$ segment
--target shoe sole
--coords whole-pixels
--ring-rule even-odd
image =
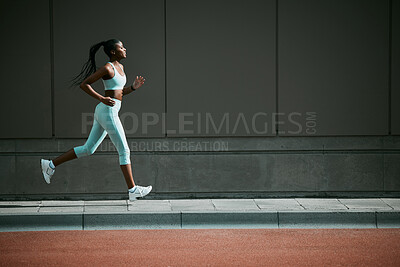
[[[50,184],[50,181],[47,180],[45,174],[45,170],[44,172],[43,166],[44,162],[43,164],[43,159],[41,159],[40,163],[43,177],[46,183],[49,184]]]

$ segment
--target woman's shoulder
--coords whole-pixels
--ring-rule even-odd
[[[113,68],[109,62],[106,63],[98,69],[103,75],[103,78],[108,78],[106,77],[113,76],[114,72],[114,69]],[[105,74],[105,77],[104,76]]]
[[[106,62],[102,67],[102,68],[107,70],[109,72],[113,72],[113,67],[111,63],[110,62]]]
[[[107,62],[102,66],[108,68],[106,67],[111,68],[112,68],[112,63],[111,62]]]

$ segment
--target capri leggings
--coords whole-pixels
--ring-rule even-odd
[[[88,138],[85,144],[74,148],[75,153],[77,156],[79,158],[93,154],[108,133],[110,138],[117,150],[119,155],[119,161],[120,165],[125,165],[131,163],[130,158],[130,150],[128,145],[123,127],[118,115],[121,105],[121,101],[117,99],[113,98],[115,101],[115,106],[109,106],[101,102],[96,106],[94,114],[94,120],[93,125]]]

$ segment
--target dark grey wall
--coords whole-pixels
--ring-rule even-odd
[[[168,136],[232,136],[252,136],[264,131],[258,135],[275,135],[271,128],[272,120],[272,114],[276,109],[275,67],[276,23],[276,0],[263,0],[243,1],[239,0],[227,1],[195,1],[173,0],[167,2],[166,42],[167,46],[167,116]],[[179,113],[188,113],[187,118],[193,125],[189,124],[179,132]],[[254,119],[254,132],[251,124],[254,115],[259,112],[267,113],[269,115],[260,115]],[[241,121],[234,127],[241,112],[246,123]],[[210,116],[215,123],[217,131],[212,125],[210,120],[206,121],[206,116]],[[269,129],[265,130],[264,123],[268,123]],[[247,132],[245,124],[249,128]],[[222,123],[220,131],[218,129]]]
[[[316,130],[316,135],[387,135],[389,130],[389,118],[388,102],[389,86],[389,1],[375,0],[329,0],[325,1],[313,0],[298,1],[294,0],[278,1],[278,65],[278,110],[285,114],[296,112],[303,114],[307,112],[315,112],[317,125]],[[280,129],[284,132],[280,135],[298,135],[288,131],[296,131],[297,127],[285,120]],[[304,120],[300,125],[306,125]]]
[[[0,32],[4,40],[1,46],[5,58],[0,78],[4,97],[0,109],[3,115],[0,136],[0,198],[31,196],[57,198],[74,195],[103,197],[107,194],[126,194],[126,186],[118,164],[117,154],[108,137],[93,156],[66,163],[57,168],[57,178],[50,186],[44,183],[39,167],[39,158],[53,158],[73,147],[84,143],[91,128],[90,121],[97,101],[78,88],[68,90],[68,81],[79,72],[88,55],[89,47],[96,42],[115,37],[121,39],[128,50],[128,58],[123,62],[130,85],[136,75],[143,75],[147,81],[141,89],[124,98],[120,114],[131,149],[135,182],[139,184],[153,184],[155,194],[175,194],[219,196],[223,194],[248,194],[253,193],[283,195],[292,193],[320,195],[337,192],[344,194],[376,192],[384,194],[400,192],[400,136],[400,89],[400,45],[400,0],[266,0],[229,0],[207,1],[155,0],[119,1],[118,16],[112,14],[107,1],[18,0],[0,3]],[[97,57],[98,67],[108,60],[101,50]],[[144,127],[142,116],[158,120]],[[228,144],[227,149],[217,150],[208,145]],[[100,81],[93,86],[100,93],[104,92]]]
[[[63,1],[59,0],[31,2],[18,0],[6,4],[3,0],[1,34],[13,41],[15,53],[4,53],[7,64],[1,74],[5,96],[18,99],[18,104],[8,101],[0,107],[2,113],[14,110],[6,120],[7,126],[0,134],[1,138],[48,138],[52,136],[59,138],[87,137],[96,101],[78,88],[68,90],[68,81],[79,72],[88,55],[89,46],[101,40],[116,37],[121,39],[128,48],[128,59],[124,62],[129,85],[137,74],[146,77],[146,84],[142,89],[126,97],[120,112],[128,137],[201,136],[300,136],[377,135],[400,134],[399,82],[397,73],[399,69],[399,0],[345,0],[337,1],[297,0],[208,1],[157,0],[147,1],[122,1],[118,19],[110,19],[106,1]],[[147,132],[142,128],[145,115],[158,121],[155,125],[147,125]],[[101,50],[97,58],[99,67],[107,61],[106,57]],[[98,81],[93,88],[103,94],[102,82]],[[185,125],[179,123],[180,115],[190,122]],[[2,42],[3,51],[10,50],[8,42]],[[16,80],[21,90],[9,90],[16,87]],[[163,112],[167,116],[163,125]],[[389,73],[391,64],[391,81]]]
[[[392,40],[391,53],[391,65],[392,69],[391,74],[391,135],[399,135],[400,133],[400,77],[399,72],[400,74],[400,0],[392,0],[392,32],[391,36]]]
[[[0,74],[2,98],[3,100],[0,106],[1,118],[1,125],[0,138],[50,138],[52,134],[51,72],[50,45],[49,3],[45,0],[31,1],[17,0],[15,1],[0,1],[0,32],[2,39],[0,45],[3,61]]]

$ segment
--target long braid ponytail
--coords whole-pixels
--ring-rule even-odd
[[[96,72],[97,68],[95,58],[97,52],[101,46],[104,46],[104,51],[111,59],[111,50],[115,50],[115,44],[121,41],[115,39],[111,39],[107,41],[103,41],[93,45],[90,48],[89,54],[89,58],[88,60],[83,66],[80,73],[74,78],[71,81],[71,87],[80,85],[85,79],[95,72]]]

